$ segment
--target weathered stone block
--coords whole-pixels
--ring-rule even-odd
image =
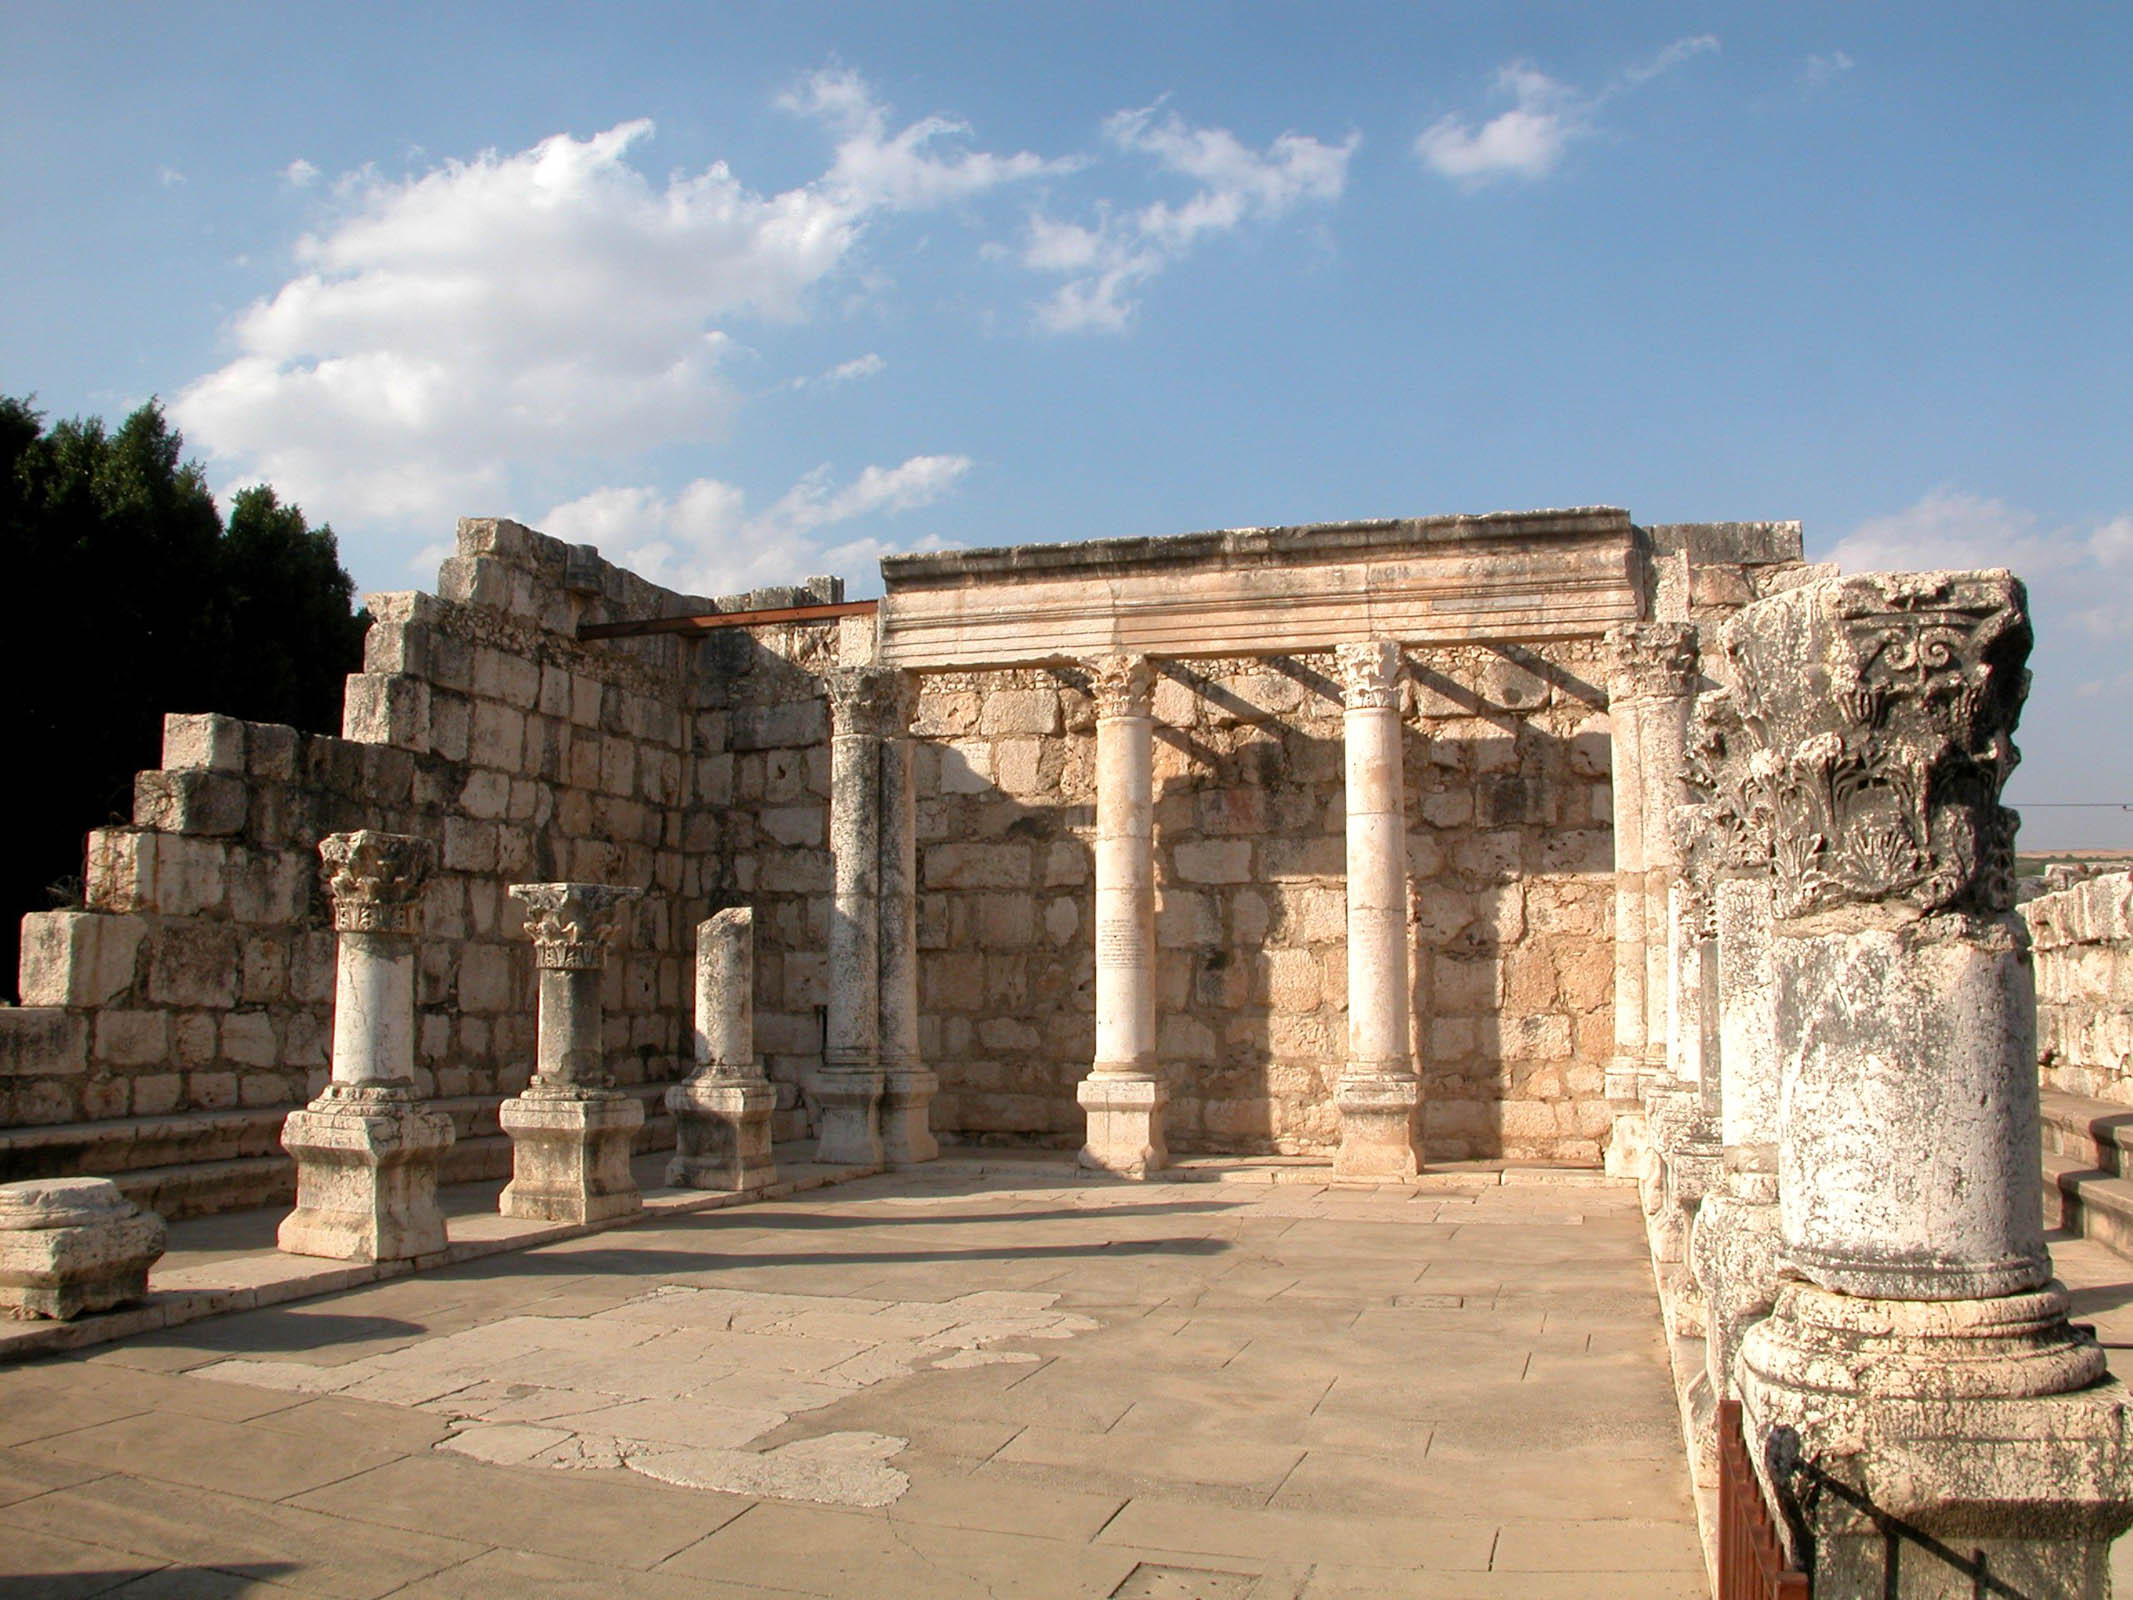
[[[182,922],[166,921],[160,925],[148,951],[147,998],[161,1005],[227,1008],[236,1003],[240,934],[228,923],[205,921]]]
[[[170,1052],[169,1013],[159,1010],[132,1010],[104,1009],[95,1014],[93,1052],[98,1061],[120,1067],[152,1065],[168,1061]],[[28,1014],[0,1012],[0,1027],[9,1016]]]
[[[1239,884],[1251,881],[1251,863],[1252,843],[1249,839],[1214,839],[1182,842],[1173,851],[1173,862],[1179,878],[1186,882],[1206,884]]]
[[[410,749],[429,748],[429,686],[426,680],[409,676],[366,673],[349,675],[344,694],[342,737],[351,741]]]
[[[139,917],[91,912],[59,911],[27,914],[21,924],[19,990],[24,1007],[93,1007],[106,1005],[126,992],[134,983],[137,955],[146,925]]]
[[[0,1007],[0,1078],[79,1076],[86,1070],[87,1019],[59,1008],[27,1005],[20,1007]]]
[[[156,850],[160,835],[106,827],[89,832],[86,843],[85,900],[90,909],[116,913],[155,910]]]
[[[219,714],[171,714],[164,717],[161,766],[168,770],[214,770],[241,774],[245,767],[245,723]]]
[[[1059,694],[1054,689],[996,689],[983,697],[978,726],[981,733],[988,737],[1017,734],[1050,735],[1058,732],[1061,724]]]
[[[135,775],[133,814],[134,825],[170,833],[216,836],[236,835],[244,831],[250,794],[242,774],[219,771],[142,771]]]

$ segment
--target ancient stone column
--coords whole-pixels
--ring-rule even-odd
[[[632,1145],[645,1117],[641,1099],[617,1087],[606,1063],[601,985],[609,949],[618,935],[629,904],[643,894],[640,889],[587,883],[511,884],[507,892],[525,905],[539,979],[536,1071],[526,1091],[500,1105],[499,1122],[512,1141],[513,1176],[499,1200],[505,1216],[580,1223],[630,1214],[643,1204],[631,1170]]]
[[[1778,1170],[1783,1270],[1772,1313],[1746,1332],[1737,1369],[1756,1456],[1772,1479],[1818,1593],[1918,1597],[2106,1595],[2109,1541],[2133,1519],[2126,1399],[2089,1333],[2071,1327],[2041,1237],[2033,993],[2024,927],[2011,913],[2014,815],[1998,806],[2026,681],[2030,631],[2022,588],[2007,572],[1945,572],[1832,578],[1749,605],[1725,626],[1775,873],[1771,954],[1781,1084]]]
[[[888,668],[865,666],[833,669],[826,678],[832,714],[830,830],[835,875],[827,950],[828,997],[824,1059],[816,1090],[822,1113],[817,1158],[826,1163],[879,1166],[885,1157],[878,1114],[884,1085],[880,1056],[880,988],[883,760],[885,740],[902,732],[904,690],[899,674]]]
[[[1605,1162],[1612,1176],[1654,1177],[1651,1152],[1654,1138],[1645,1101],[1664,1075],[1667,1001],[1667,893],[1679,858],[1672,836],[1672,810],[1681,796],[1675,771],[1682,759],[1684,721],[1699,673],[1696,633],[1688,624],[1651,622],[1621,626],[1607,634],[1605,648],[1612,743],[1612,822],[1615,864],[1615,1051],[1605,1088],[1615,1115]]]
[[[753,1021],[753,908],[731,906],[697,926],[694,1038],[695,1070],[668,1090],[664,1100],[676,1123],[676,1150],[665,1175],[669,1187],[741,1191],[775,1182],[771,1122],[777,1096],[755,1052]]]
[[[1090,665],[1097,718],[1097,810],[1094,854],[1096,1049],[1091,1071],[1076,1090],[1087,1116],[1086,1142],[1078,1158],[1083,1166],[1140,1178],[1169,1164],[1163,1134],[1163,1110],[1167,1097],[1155,1053],[1152,670],[1143,656],[1110,656]]]
[[[1400,651],[1390,640],[1340,646],[1337,655],[1344,689],[1348,996],[1348,1053],[1335,1093],[1342,1135],[1334,1163],[1337,1177],[1398,1178],[1418,1173],[1420,1086],[1411,1047],[1406,844],[1399,694]]]
[[[938,1076],[923,1063],[920,1044],[918,994],[916,800],[914,764],[915,740],[899,735],[884,740],[881,753],[878,1002],[878,1051],[883,1083],[880,1116],[883,1157],[890,1165],[907,1165],[935,1160],[940,1149],[930,1126],[930,1107],[938,1087]],[[901,673],[896,723],[899,734],[909,723],[909,675]]]
[[[327,836],[320,844],[338,943],[330,1083],[317,1098],[285,1120],[281,1143],[297,1162],[297,1206],[278,1228],[278,1245],[286,1252],[362,1261],[402,1259],[441,1252],[446,1246],[445,1224],[436,1202],[437,1167],[455,1138],[451,1120],[419,1102],[413,1080],[416,949],[423,891],[434,866],[435,847],[425,839],[366,830]]]

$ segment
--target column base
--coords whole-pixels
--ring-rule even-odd
[[[1738,1370],[1752,1453],[1791,1526],[1795,1560],[1810,1574],[1816,1594],[1889,1596],[1899,1600],[1970,1600],[1979,1594],[2101,1600],[2110,1593],[2109,1546],[2133,1521],[2133,1444],[2127,1414],[2133,1395],[2103,1374],[2102,1352],[2063,1321],[2064,1293],[2053,1290],[1971,1302],[1866,1301],[1788,1283],[1772,1315],[1747,1333]]]
[[[819,1076],[816,1087],[822,1114],[816,1161],[836,1165],[881,1166],[885,1158],[878,1111],[885,1078],[880,1071],[827,1068]]]
[[[447,1242],[443,1216],[436,1202],[438,1167],[456,1137],[449,1117],[423,1106],[407,1088],[330,1085],[315,1101],[286,1117],[280,1142],[297,1164],[297,1206],[279,1225],[276,1244],[286,1253],[355,1261],[399,1260],[442,1252]]]
[[[499,1211],[503,1216],[581,1224],[631,1214],[641,1209],[642,1199],[630,1168],[634,1138],[644,1121],[643,1103],[625,1091],[542,1085],[537,1082],[522,1095],[502,1102],[498,1120],[512,1141],[513,1177],[500,1196]]]
[[[765,1186],[775,1181],[771,1121],[776,1099],[776,1089],[766,1081],[699,1074],[669,1088],[663,1101],[675,1120],[676,1150],[668,1165],[664,1181],[671,1187],[705,1190],[736,1191]]]
[[[1333,1165],[1336,1178],[1397,1179],[1416,1176],[1421,1170],[1418,1133],[1421,1087],[1418,1078],[1343,1077],[1336,1086],[1335,1101],[1340,1117],[1340,1141]]]
[[[134,1206],[111,1180],[91,1177],[56,1177],[0,1185],[0,1310],[19,1316],[67,1320],[147,1298],[149,1270],[165,1251],[166,1231],[162,1217]]]
[[[889,1166],[908,1166],[936,1160],[940,1148],[930,1126],[930,1107],[938,1088],[938,1076],[928,1068],[915,1067],[885,1067],[879,1119],[883,1158]]]
[[[1077,1159],[1082,1167],[1132,1178],[1144,1178],[1169,1166],[1163,1130],[1163,1110],[1167,1102],[1167,1087],[1158,1080],[1090,1075],[1078,1084],[1075,1096],[1087,1115],[1086,1141]]]
[[[1689,1258],[1705,1304],[1706,1374],[1716,1398],[1732,1397],[1737,1392],[1734,1362],[1747,1329],[1771,1311],[1777,1284],[1777,1254],[1780,1241],[1780,1218],[1778,1205],[1728,1192],[1705,1197],[1689,1233]]]

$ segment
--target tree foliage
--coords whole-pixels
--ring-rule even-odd
[[[52,905],[51,885],[79,877],[86,830],[130,818],[132,774],[158,764],[163,714],[214,710],[253,721],[287,722],[311,731],[338,732],[343,678],[359,668],[367,615],[352,610],[353,589],[330,526],[309,527],[302,511],[262,484],[235,495],[226,528],[197,463],[183,460],[183,441],[152,400],[110,431],[94,417],[45,426],[30,401],[0,396],[0,554],[12,603],[0,636],[0,676],[12,706],[17,830],[0,860],[0,969],[12,980],[20,915]]]

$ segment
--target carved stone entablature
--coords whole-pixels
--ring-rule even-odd
[[[2004,911],[2012,905],[2015,814],[1997,803],[2018,756],[2011,738],[2029,683],[2025,664],[2032,640],[2023,586],[2006,571],[1864,574],[1826,580],[1756,602],[1725,623],[1724,646],[1737,671],[1739,712],[1750,745],[1747,771],[1769,816],[1780,915],[1793,916],[1837,905],[1902,900],[1924,911]]]
[[[428,839],[369,830],[328,835],[318,844],[333,905],[334,928],[338,931],[413,935],[419,932],[423,891],[436,863],[436,848]]]
[[[835,733],[899,738],[908,732],[914,695],[911,673],[875,665],[833,669],[825,675]]]
[[[619,932],[626,905],[644,893],[638,888],[586,883],[541,883],[509,885],[508,893],[527,907],[527,931],[532,938],[538,967],[550,970],[596,970],[604,965],[607,951]]]
[[[1380,639],[1359,643],[1341,644],[1336,651],[1338,669],[1343,688],[1344,707],[1349,710],[1378,709],[1397,709],[1399,699],[1400,651],[1393,641]]]
[[[1736,701],[1727,689],[1699,694],[1691,715],[1680,778],[1697,798],[1696,803],[1676,808],[1673,822],[1687,880],[1706,892],[1719,877],[1769,870],[1772,852],[1771,819],[1768,803],[1749,772],[1754,743],[1743,726]]]
[[[1108,655],[1089,663],[1090,686],[1099,719],[1150,715],[1153,673],[1149,659],[1140,655]]]
[[[1683,622],[1644,622],[1624,625],[1609,631],[1605,637],[1609,695],[1613,701],[1684,699],[1695,693],[1701,681],[1699,635],[1695,625]]]

